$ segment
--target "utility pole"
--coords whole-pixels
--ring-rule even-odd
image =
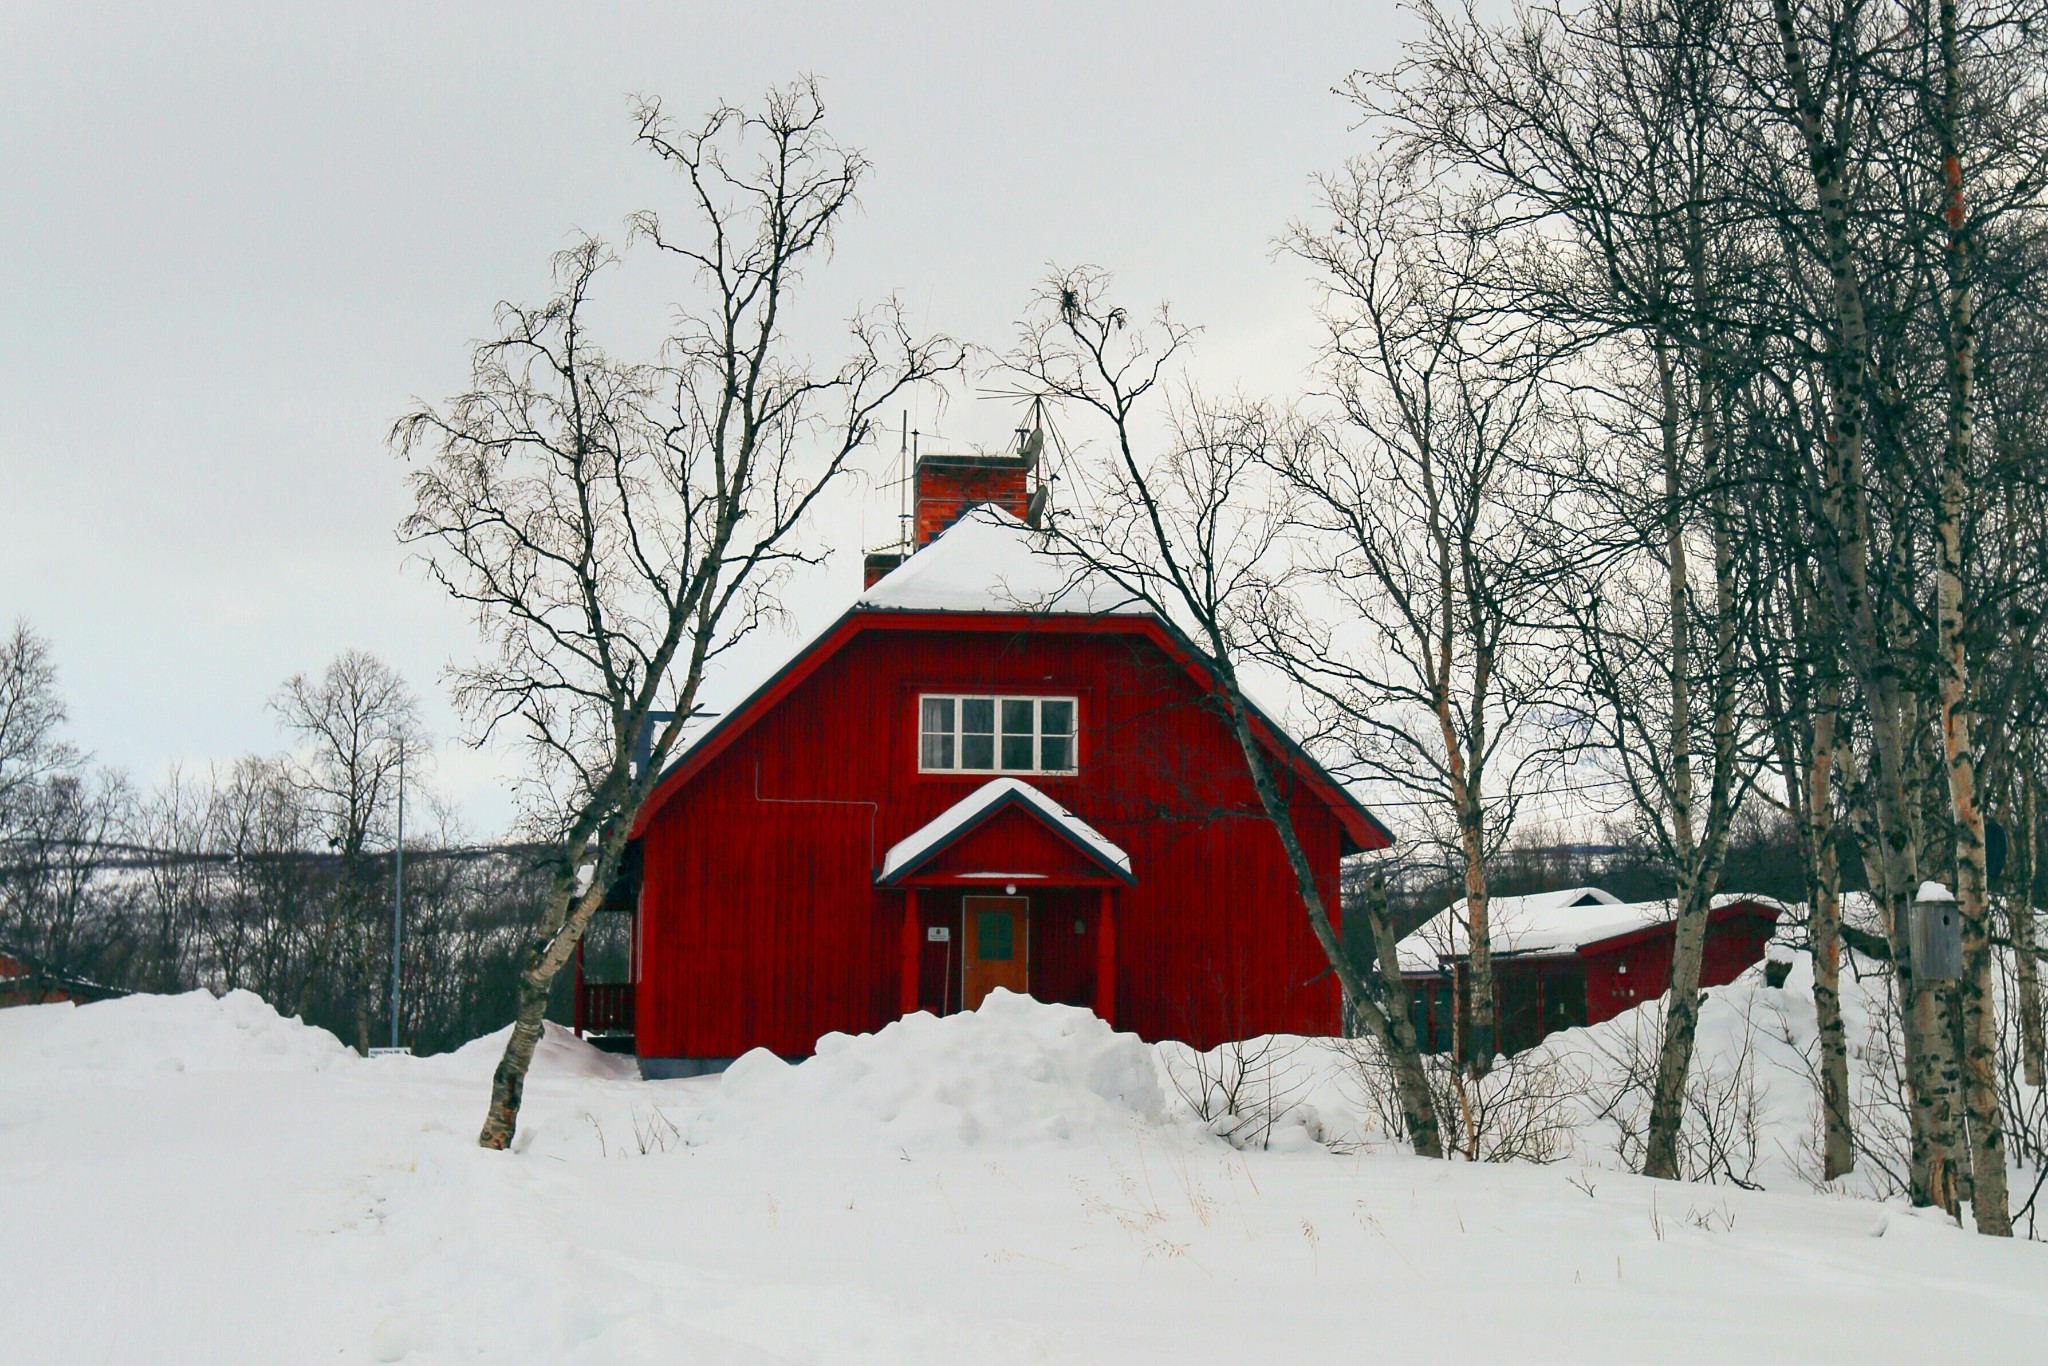
[[[404,817],[404,745],[402,737],[399,742],[397,772],[397,838],[394,850],[394,908],[393,915],[390,1047],[396,1051],[400,1046],[400,1026]]]

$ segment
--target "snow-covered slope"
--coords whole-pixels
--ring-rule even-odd
[[[473,1145],[496,1047],[487,1040],[443,1058],[363,1060],[247,997],[189,996],[0,1012],[0,1314],[8,1359],[109,1362],[735,1362],[1457,1360],[2024,1360],[2048,1337],[2048,1247],[1981,1240],[1891,1202],[1646,1181],[1601,1167],[1602,1137],[1581,1123],[1586,1150],[1554,1165],[1425,1163],[1375,1141],[1357,1072],[1320,1045],[1291,1116],[1275,1149],[1236,1149],[1187,1115],[1189,1054],[1115,1034],[1086,1012],[999,995],[973,1016],[915,1017],[861,1038],[834,1037],[800,1066],[756,1055],[721,1078],[646,1084],[575,1040],[552,1032],[539,1055],[514,1153],[483,1153]]]

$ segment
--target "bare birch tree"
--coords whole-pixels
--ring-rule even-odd
[[[1733,143],[1719,113],[1730,76],[1718,45],[1729,7],[1669,0],[1596,0],[1578,9],[1524,12],[1498,25],[1424,4],[1424,35],[1390,79],[1354,82],[1355,97],[1391,118],[1394,143],[1434,173],[1474,177],[1504,221],[1532,223],[1555,242],[1557,267],[1529,278],[1527,304],[1574,331],[1589,358],[1588,390],[1616,389],[1598,401],[1623,450],[1638,445],[1629,412],[1647,410],[1648,465],[1595,478],[1616,536],[1605,553],[1659,578],[1660,590],[1639,574],[1623,592],[1583,593],[1568,601],[1586,645],[1584,678],[1598,704],[1588,713],[1680,884],[1671,987],[1645,1154],[1649,1174],[1674,1176],[1677,1131],[1698,1008],[1697,987],[1706,920],[1736,802],[1747,783],[1736,735],[1736,648],[1729,454],[1726,450],[1729,235],[1721,183]],[[1697,538],[1707,542],[1709,595],[1700,603],[1691,562]],[[1598,378],[1603,370],[1641,376],[1633,391]],[[1653,506],[1637,496],[1645,486],[1661,490]]]
[[[58,689],[56,669],[47,641],[32,630],[26,621],[17,621],[9,635],[0,639],[0,837],[8,834],[13,813],[18,813],[32,786],[44,777],[75,764],[75,754],[56,737],[66,714]]]
[[[2011,1236],[2000,1102],[1997,1091],[1997,1030],[1993,1012],[1989,885],[1970,703],[1970,666],[1965,647],[1963,534],[1976,424],[1975,306],[1971,235],[1960,143],[1963,93],[1956,0],[1939,0],[1940,83],[1933,122],[1943,170],[1946,233],[1948,405],[1936,535],[1940,687],[1944,756],[1956,843],[1957,894],[1964,936],[1964,974],[1960,987],[1964,1029],[1964,1090],[1972,1149],[1972,1205],[1980,1232]]]
[[[1770,562],[1758,585],[1766,608],[1750,621],[1752,654],[1786,811],[1797,834],[1806,896],[1806,935],[1813,968],[1822,1116],[1823,1179],[1831,1181],[1854,1170],[1856,1153],[1846,1031],[1840,1008],[1842,889],[1835,812],[1835,774],[1847,736],[1836,641],[1804,559],[1797,502],[1758,487],[1752,495],[1767,506],[1760,546]],[[1769,445],[1769,437],[1752,430],[1750,442]],[[1804,458],[1786,457],[1796,467],[1804,467]]]
[[[1967,1186],[1980,1232],[2008,1231],[1989,986],[1990,929],[1983,871],[1980,753],[1971,652],[1985,610],[2002,599],[1978,555],[1983,465],[1977,455],[1979,273],[1987,228],[2043,211],[2044,126],[2038,80],[2043,12],[2034,4],[1985,7],[1853,0],[1808,5],[1772,0],[1778,63],[1759,101],[1795,127],[1813,200],[1780,211],[1806,220],[1832,287],[1821,348],[1828,362],[1830,442],[1816,525],[1829,534],[1821,565],[1837,603],[1870,729],[1870,791],[1905,1011],[1914,1121],[1914,1198],[1956,1211]],[[1959,1058],[1945,1020],[1948,995],[1916,977],[1901,927],[1920,870],[1950,862],[1950,840],[1967,939]],[[1932,789],[1946,797],[1932,829],[1915,795],[1925,721],[1937,719],[1938,759]],[[1931,611],[1912,592],[1930,568],[1933,580]]]
[[[271,705],[285,725],[305,746],[290,770],[339,865],[336,893],[329,899],[292,1013],[304,1017],[316,988],[324,985],[342,997],[354,1018],[356,1048],[366,1054],[370,1045],[370,1002],[375,949],[385,938],[372,930],[371,842],[391,837],[400,761],[409,749],[416,777],[427,759],[417,700],[397,672],[370,653],[352,649],[335,658],[317,679],[300,673],[287,680]]]
[[[1442,1157],[1443,1149],[1382,903],[1366,900],[1380,980],[1372,984],[1341,944],[1328,902],[1295,826],[1292,785],[1280,752],[1289,742],[1246,696],[1244,676],[1267,620],[1283,612],[1281,542],[1292,524],[1291,498],[1271,472],[1298,458],[1287,451],[1322,439],[1319,433],[1263,405],[1241,399],[1218,404],[1191,393],[1162,416],[1148,410],[1162,399],[1169,366],[1193,335],[1163,308],[1146,324],[1112,302],[1105,273],[1082,267],[1056,274],[1040,289],[1006,367],[1027,391],[1101,423],[1109,451],[1086,468],[1074,463],[1073,506],[1055,510],[1048,526],[1057,543],[1180,631],[1202,671],[1210,702],[1240,748],[1260,809],[1280,841],[1312,931],[1337,979],[1347,1011],[1364,1022],[1393,1064],[1409,1140],[1419,1156]],[[1161,417],[1165,430],[1149,438],[1146,423]]]
[[[497,1071],[479,1143],[493,1149],[510,1145],[551,986],[615,881],[634,817],[698,703],[707,668],[740,637],[776,613],[776,590],[788,571],[815,558],[797,539],[808,513],[869,437],[876,414],[900,391],[957,367],[960,351],[949,341],[914,339],[893,303],[854,319],[850,359],[822,374],[797,357],[788,334],[790,308],[807,271],[824,262],[869,164],[829,135],[819,88],[804,82],[771,93],[756,111],[721,105],[698,124],[680,125],[650,101],[637,109],[638,140],[680,179],[687,227],[650,212],[634,219],[634,234],[688,271],[692,292],[658,363],[626,363],[604,353],[589,329],[592,289],[614,256],[588,239],[556,259],[557,295],[539,307],[502,306],[498,334],[475,348],[470,389],[443,406],[422,406],[395,425],[394,445],[418,464],[403,539],[424,549],[437,580],[472,611],[494,657],[457,672],[457,693],[480,738],[516,726],[534,763],[525,798],[535,829],[563,851],[525,953],[513,1031]],[[634,769],[635,740],[659,709],[674,715],[653,731],[652,762]]]
[[[1321,183],[1324,222],[1296,226],[1288,245],[1315,269],[1324,297],[1327,378],[1352,434],[1350,439],[1289,445],[1282,475],[1297,493],[1311,576],[1326,595],[1315,638],[1281,640],[1274,657],[1324,704],[1363,771],[1441,804],[1452,831],[1452,865],[1462,867],[1468,952],[1458,1055],[1473,1077],[1485,1076],[1497,1049],[1487,870],[1489,856],[1507,840],[1534,761],[1544,749],[1527,724],[1544,699],[1539,686],[1555,537],[1546,534],[1547,492],[1533,472],[1556,419],[1548,409],[1541,324],[1502,305],[1504,278],[1515,273],[1518,239],[1476,204],[1445,201],[1429,186],[1382,164],[1356,162]]]

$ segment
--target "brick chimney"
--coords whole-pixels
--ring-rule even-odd
[[[1031,498],[1030,475],[1035,461],[1031,455],[948,455],[932,454],[919,457],[914,480],[914,507],[915,547],[922,548],[976,504],[991,503],[1021,520],[1029,520]]]
[[[872,587],[881,579],[901,564],[904,558],[901,553],[889,551],[867,552],[864,562],[863,591]]]

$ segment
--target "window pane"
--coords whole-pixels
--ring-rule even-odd
[[[1046,735],[1072,735],[1074,728],[1074,702],[1070,699],[1045,699],[1040,702],[1040,731]]]
[[[1002,699],[1000,706],[1002,733],[1001,755],[1003,769],[1029,771],[1034,767],[1034,747],[1033,726],[1036,707],[1033,699],[1013,699]]]
[[[1071,736],[1056,736],[1048,734],[1041,739],[1039,769],[1049,772],[1065,772],[1073,769],[1073,744]]]
[[[948,697],[924,697],[921,708],[921,731],[920,766],[926,769],[950,769],[954,767],[954,729],[955,699]]]
[[[987,771],[995,768],[995,707],[994,698],[960,698],[961,731],[960,768]]]
[[[983,961],[1007,961],[1013,957],[1012,915],[1008,912],[980,912],[977,917],[977,957]]]

